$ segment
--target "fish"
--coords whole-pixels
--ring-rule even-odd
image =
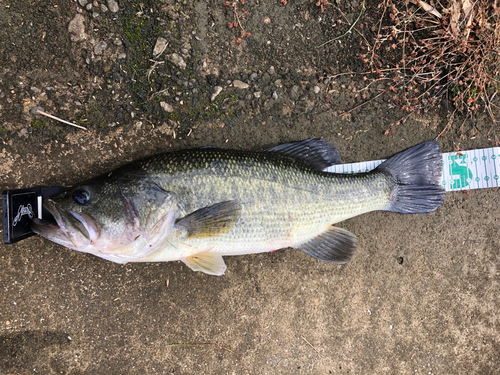
[[[445,190],[441,184],[442,160],[439,144],[434,141],[425,142],[398,153],[370,172],[351,174],[325,173],[324,168],[341,163],[338,149],[322,139],[307,139],[279,145],[263,151],[232,150],[210,147],[182,150],[153,156],[133,162],[45,199],[43,205],[53,215],[53,220],[32,219],[32,230],[42,237],[73,250],[91,254],[116,263],[141,262],[183,261],[190,269],[212,275],[223,275],[227,269],[223,257],[276,251],[285,248],[294,248],[322,261],[344,264],[352,260],[358,241],[354,234],[334,224],[361,214],[379,210],[405,214],[430,213],[443,204]]]

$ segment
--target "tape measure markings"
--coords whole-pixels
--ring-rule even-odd
[[[500,186],[498,171],[500,170],[500,147],[495,147],[491,148],[445,153],[442,154],[443,166],[443,178],[442,183],[446,191],[455,191],[496,187]],[[354,163],[334,165],[324,171],[335,173],[361,173],[371,171],[385,160],[370,161]]]

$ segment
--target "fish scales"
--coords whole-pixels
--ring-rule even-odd
[[[305,162],[270,153],[250,153],[241,151],[208,149],[189,150],[155,157],[139,166],[165,190],[177,192],[184,214],[224,201],[238,200],[242,208],[241,217],[231,231],[221,237],[185,241],[197,249],[203,240],[204,246],[213,247],[212,252],[228,255],[261,251],[264,245],[268,251],[305,242],[314,233],[320,233],[329,225],[372,210],[382,209],[388,205],[393,183],[386,173],[367,173],[356,175],[339,175],[316,171]]]

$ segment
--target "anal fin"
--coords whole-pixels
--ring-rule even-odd
[[[226,269],[225,263],[221,255],[206,252],[204,253],[198,253],[185,258],[181,260],[190,268],[194,271],[201,271],[207,274],[218,276],[223,275]]]
[[[332,226],[328,230],[300,246],[299,249],[305,253],[315,258],[328,262],[343,264],[350,261],[356,249],[357,239],[354,234],[344,229]]]

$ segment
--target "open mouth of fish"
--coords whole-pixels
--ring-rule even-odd
[[[54,201],[50,200],[44,201],[44,207],[53,215],[53,220],[47,220],[33,219],[31,227],[34,232],[46,238],[63,246],[76,250],[81,251],[98,238],[99,234],[99,230],[94,221],[88,214],[65,210],[57,206]]]

